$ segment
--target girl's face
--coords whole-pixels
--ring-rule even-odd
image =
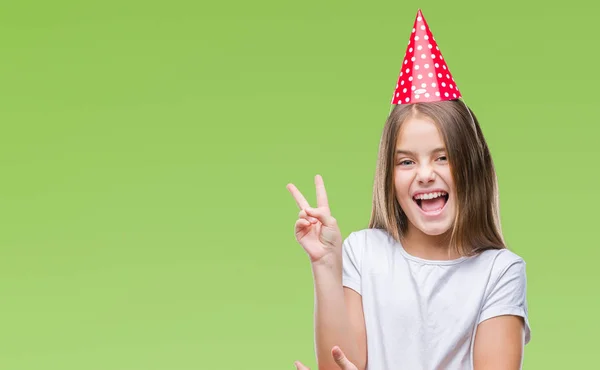
[[[435,124],[431,119],[422,116],[410,119],[402,125],[396,144],[396,149],[394,166],[394,183],[397,199],[409,222],[408,234],[419,231],[427,235],[440,235],[448,231],[452,226],[455,214],[455,192],[446,150],[444,142]]]

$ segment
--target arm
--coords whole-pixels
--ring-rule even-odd
[[[295,226],[295,237],[305,250],[310,258],[314,282],[314,295],[315,349],[320,370],[339,369],[331,352],[336,345],[345,353],[349,361],[355,364],[359,370],[364,369],[366,361],[366,340],[361,297],[358,293],[343,287],[343,273],[348,274],[349,268],[345,267],[344,259],[355,265],[348,255],[349,243],[344,243],[336,220],[331,214],[323,181],[317,174],[315,181],[317,196],[317,208],[311,208],[305,198],[293,184],[288,184],[288,189],[294,197],[298,206],[301,210]],[[354,276],[354,284],[361,280],[359,276]],[[356,269],[354,275],[360,275]],[[356,291],[361,290],[355,286]]]
[[[509,315],[495,317],[482,322],[477,329],[474,346],[474,370],[517,370],[521,369],[523,357],[523,352],[525,335],[524,326],[524,321],[522,317]]]
[[[365,370],[367,363],[367,342],[365,321],[362,300],[362,296],[350,288],[344,287],[345,299],[347,309],[351,328],[354,335],[355,336],[358,349],[358,356],[355,363],[356,367],[360,370]]]
[[[522,366],[525,344],[530,340],[530,331],[528,321],[526,290],[527,283],[525,262],[521,260],[516,260],[506,253],[506,256],[510,260],[502,259],[497,262],[499,273],[487,296],[482,309],[479,322],[475,336],[473,352],[474,370],[519,370]]]
[[[334,264],[330,266],[319,264],[313,266],[313,271],[315,291],[315,338],[317,361],[319,370],[340,369],[331,355],[331,350],[334,346],[338,346],[342,349],[349,361],[353,363],[359,370],[365,369],[367,353],[366,346],[366,335],[361,296],[353,290],[342,286],[342,273],[340,264]]]

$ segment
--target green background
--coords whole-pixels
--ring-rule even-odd
[[[0,369],[12,370],[291,369],[297,358],[314,368],[312,321],[313,295],[309,261],[293,236],[297,208],[285,185],[292,181],[314,202],[314,174],[323,175],[334,215],[340,222],[343,236],[367,226],[378,143],[417,9],[421,8],[462,93],[479,118],[493,154],[499,177],[503,228],[510,247],[527,260],[532,341],[526,348],[525,370],[591,368],[597,363],[599,253],[598,246],[598,131],[597,8],[589,1],[549,2],[299,1],[220,2],[112,0],[108,1],[6,1],[0,7],[0,220]]]

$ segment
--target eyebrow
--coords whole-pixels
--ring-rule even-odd
[[[397,149],[395,153],[398,154],[410,155],[414,155],[415,153],[411,151],[399,149]],[[446,149],[442,147],[438,148],[435,148],[435,149],[431,151],[431,153],[435,153],[442,152],[446,151]]]

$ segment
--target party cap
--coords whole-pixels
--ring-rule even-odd
[[[419,8],[414,24],[392,100],[392,104],[405,104],[451,100],[461,98],[460,93],[436,42],[422,13]]]

